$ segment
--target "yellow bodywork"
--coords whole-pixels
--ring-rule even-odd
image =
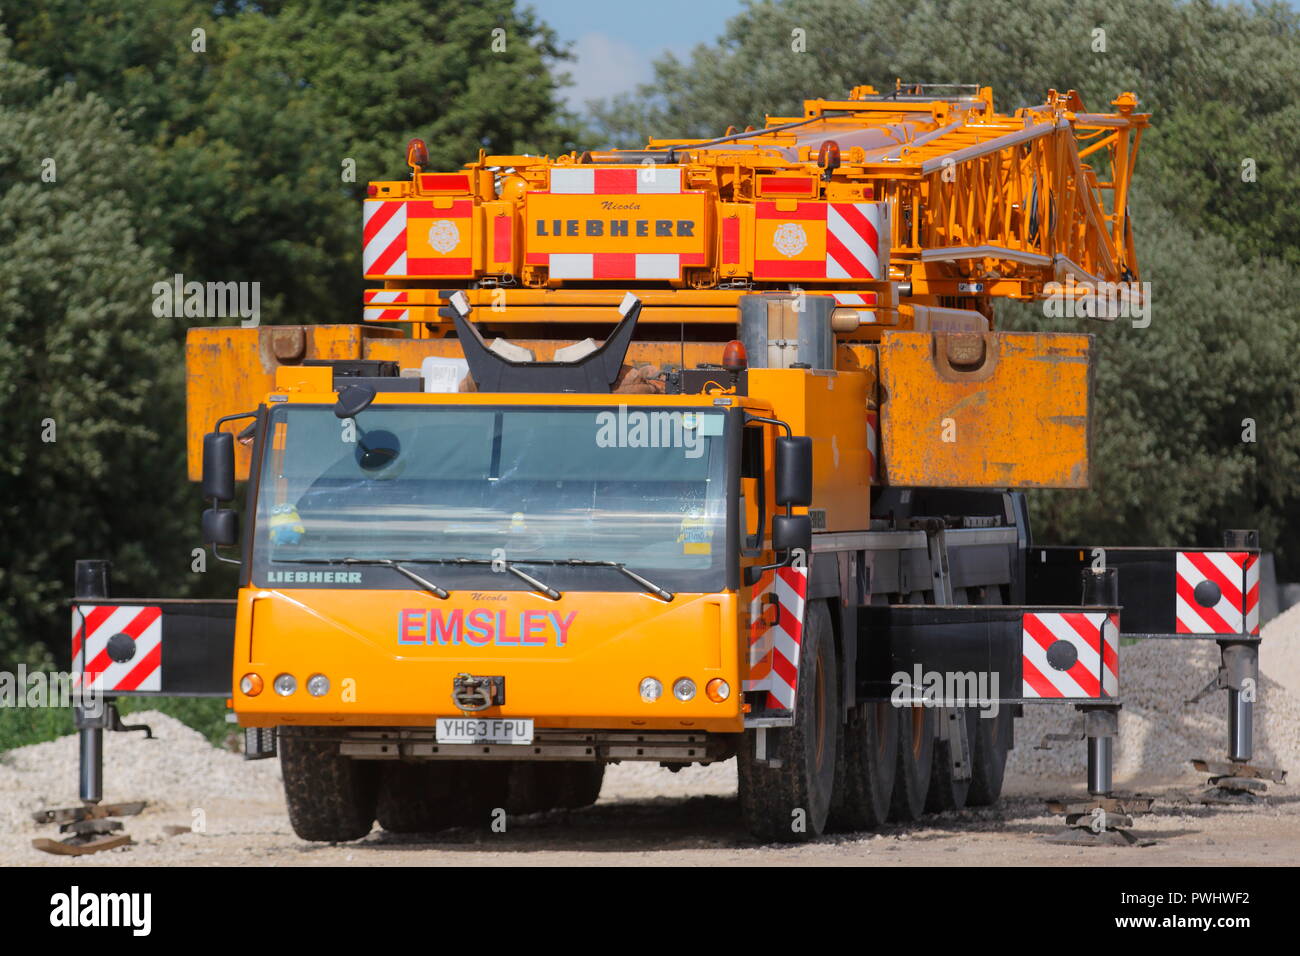
[[[964,488],[1035,487],[1082,488],[1088,484],[1090,379],[1089,358],[1091,335],[1061,333],[942,333],[886,332],[880,344],[883,449],[882,472],[889,485]]]
[[[429,726],[435,717],[459,714],[451,699],[452,679],[459,673],[505,675],[506,704],[480,712],[483,717],[533,717],[538,727],[740,731],[741,725],[739,606],[735,594],[678,594],[670,605],[646,594],[566,592],[557,602],[529,592],[454,592],[446,602],[414,590],[267,589],[244,588],[239,595],[234,681],[251,672],[261,675],[267,688],[254,698],[235,692],[235,708],[244,726],[270,726],[282,723]],[[279,673],[292,673],[302,685],[311,673],[326,674],[331,692],[317,699],[300,690],[287,699],[272,692],[271,683]],[[462,642],[454,645],[436,626],[477,612],[482,628],[469,644],[463,625],[455,632]],[[716,704],[703,693],[708,681],[721,676],[734,688],[728,700]],[[691,702],[676,700],[668,689],[681,676],[693,679],[700,690]],[[657,677],[666,693],[652,704],[642,700],[637,688],[644,677]],[[435,627],[429,627],[429,612],[436,614]]]

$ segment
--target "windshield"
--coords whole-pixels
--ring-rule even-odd
[[[715,409],[474,407],[372,405],[353,419],[340,420],[326,406],[278,406],[269,415],[269,443],[264,451],[254,536],[254,574],[264,583],[316,586],[321,582],[367,587],[409,587],[411,582],[385,568],[354,568],[350,574],[275,574],[276,569],[331,559],[554,561],[613,561],[647,574],[666,587],[693,591],[718,589],[725,566],[725,411]],[[492,568],[412,565],[450,589],[472,574],[474,587],[500,589],[528,587],[511,575],[492,574]],[[587,569],[582,580],[596,589],[623,590],[637,586],[620,574]],[[537,566],[528,569],[540,577],[580,573]]]

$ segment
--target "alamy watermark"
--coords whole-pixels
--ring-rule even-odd
[[[95,675],[60,671],[29,670],[21,663],[15,671],[0,671],[0,708],[67,708],[75,705],[85,710],[89,715],[96,716],[102,712],[104,697],[102,690],[90,684]]]
[[[895,672],[891,677],[892,684],[891,703],[896,707],[912,706],[935,707],[980,707],[982,717],[996,718],[999,710],[999,676],[998,672],[954,671],[923,671],[920,663],[914,664],[912,674],[903,671]]]
[[[699,458],[704,452],[704,438],[701,415],[691,412],[630,410],[621,404],[616,412],[608,410],[596,414],[596,445],[602,448],[682,448],[687,459]]]
[[[1049,282],[1043,288],[1043,311],[1045,316],[1055,318],[1131,319],[1133,328],[1147,328],[1151,322],[1151,282],[1076,282],[1072,275],[1067,275],[1065,283]]]
[[[152,291],[154,298],[152,310],[156,317],[213,319],[218,318],[239,317],[244,328],[257,327],[260,322],[260,282],[211,282],[185,281],[183,274],[175,274],[170,281],[160,281],[153,284]]]

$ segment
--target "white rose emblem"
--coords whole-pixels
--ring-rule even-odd
[[[456,248],[460,240],[459,231],[455,223],[449,220],[443,219],[433,223],[429,229],[428,240],[431,247],[441,254],[445,254]]]
[[[776,228],[773,237],[773,245],[783,256],[792,257],[798,255],[806,248],[808,243],[805,231],[798,223],[784,223]]]

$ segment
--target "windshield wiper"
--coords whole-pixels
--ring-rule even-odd
[[[559,591],[516,567],[514,562],[503,558],[495,558],[491,559],[479,558],[458,557],[438,559],[434,558],[412,559],[418,563],[438,563],[458,565],[494,565],[499,562],[505,566],[506,570],[528,583],[535,590],[552,600],[559,600],[562,595]],[[557,563],[555,562],[524,562],[528,563]]]
[[[451,596],[448,591],[392,559],[365,559],[353,557],[317,559],[295,559],[295,563],[338,565],[369,565],[390,567],[431,593],[440,599],[446,600]]]
[[[663,588],[629,568],[623,563],[612,561],[576,559],[570,559],[563,561],[557,561],[552,563],[582,567],[611,567],[642,586],[646,590],[665,602],[670,602],[675,598],[675,594]]]

